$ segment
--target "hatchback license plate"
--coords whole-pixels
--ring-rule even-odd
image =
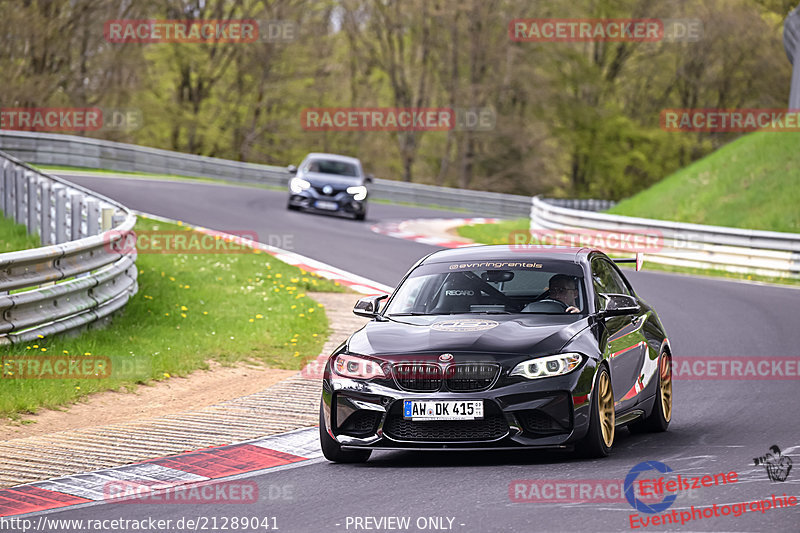
[[[315,207],[319,209],[328,210],[337,210],[338,208],[338,204],[334,202],[324,201],[318,201],[315,203]]]
[[[403,411],[404,419],[408,419],[416,421],[451,420],[476,420],[483,419],[483,400],[451,401],[434,401],[404,400]]]

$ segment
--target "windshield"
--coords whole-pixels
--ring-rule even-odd
[[[353,177],[359,176],[357,167],[355,165],[345,162],[335,160],[319,159],[313,159],[307,163],[307,171]]]
[[[582,272],[578,265],[570,263],[544,263],[520,261],[484,261],[477,263],[439,263],[423,265],[415,270],[400,286],[386,309],[386,315],[432,315],[469,313],[484,314],[543,314],[587,313],[587,307]]]

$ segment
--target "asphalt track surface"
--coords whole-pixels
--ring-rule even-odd
[[[800,497],[800,402],[798,380],[711,380],[675,380],[673,420],[667,433],[635,435],[619,428],[611,457],[599,460],[578,459],[565,452],[462,452],[456,453],[380,452],[364,465],[339,465],[316,459],[295,467],[252,474],[262,495],[288,488],[292,498],[262,499],[255,505],[156,505],[106,504],[51,513],[50,518],[114,519],[226,517],[275,517],[282,532],[364,531],[458,531],[462,532],[603,531],[631,530],[630,516],[636,512],[627,502],[576,502],[566,498],[553,503],[511,501],[518,480],[548,480],[552,481],[605,480],[621,482],[635,464],[650,460],[662,462],[684,476],[737,472],[739,482],[681,492],[668,512],[738,503],[784,495]],[[286,211],[284,192],[196,183],[70,176],[71,180],[116,199],[128,207],[216,229],[257,231],[262,242],[290,235],[294,251],[392,286],[418,258],[436,248],[422,244],[396,239],[371,232],[369,223],[412,218],[460,216],[449,212],[372,203],[366,224],[336,217]],[[628,274],[639,295],[655,306],[666,326],[676,360],[704,356],[800,356],[800,290],[796,289],[650,272]],[[642,527],[638,530],[717,531],[800,531],[800,505],[792,507],[701,519],[675,525]],[[753,458],[764,455],[775,443],[794,459],[794,468],[785,482],[770,481],[763,467],[753,465]],[[410,517],[409,529],[378,528],[374,522],[356,522],[354,517]],[[446,517],[439,526],[428,517]]]

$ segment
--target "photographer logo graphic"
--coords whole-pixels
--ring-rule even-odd
[[[667,495],[659,502],[649,504],[636,497],[634,490],[634,484],[639,474],[650,470],[654,470],[663,474],[672,472],[671,468],[665,464],[657,461],[645,461],[634,466],[629,472],[624,481],[624,494],[629,504],[638,511],[645,513],[654,514],[659,513],[669,508],[675,501],[678,495],[674,494]]]
[[[790,457],[783,455],[777,445],[773,445],[765,456],[759,457],[753,459],[755,466],[764,466],[771,481],[778,481],[782,482],[787,479],[792,467],[792,461]]]

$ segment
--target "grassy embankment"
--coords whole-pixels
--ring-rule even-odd
[[[208,367],[207,361],[214,360],[226,365],[247,361],[285,369],[300,369],[304,361],[319,354],[328,332],[327,318],[321,306],[305,295],[306,291],[343,291],[343,287],[279,261],[266,253],[139,254],[137,258],[139,291],[109,328],[88,331],[78,336],[49,338],[1,350],[6,361],[16,356],[66,356],[78,358],[111,357],[112,363],[129,370],[121,375],[112,371],[112,377],[97,379],[16,379],[6,373],[13,370],[13,364],[5,365],[5,379],[0,379],[0,415],[6,417],[70,404],[94,392],[112,389],[133,388],[139,383],[160,380]],[[0,219],[0,251],[10,251],[37,246],[39,241],[26,235],[23,228],[6,219]],[[185,227],[139,218],[136,231],[190,231]]]

